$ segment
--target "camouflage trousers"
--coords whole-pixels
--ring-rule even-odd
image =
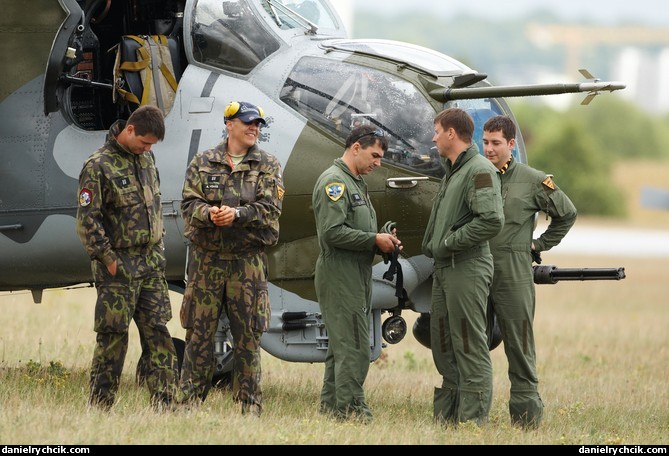
[[[224,312],[228,318],[233,341],[232,397],[234,401],[261,406],[262,401],[261,382],[261,360],[260,341],[263,333],[268,329],[271,312],[267,284],[266,255],[261,253],[238,259],[221,259],[221,253],[214,251],[207,251],[191,245],[188,264],[188,278],[181,310],[181,322],[188,334],[181,373],[180,386],[185,401],[205,400],[211,386],[214,370],[214,338],[220,316]]]
[[[97,333],[90,378],[90,403],[105,408],[111,407],[114,403],[128,347],[128,331],[131,319],[135,321],[142,345],[149,353],[146,383],[150,390],[152,403],[170,403],[177,391],[177,356],[171,336],[165,324],[172,316],[167,285],[164,275],[165,257],[159,244],[145,251],[117,250],[117,273],[112,277],[103,263],[94,260],[92,267],[97,291],[94,328]]]

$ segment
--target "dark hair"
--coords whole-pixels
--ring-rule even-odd
[[[133,125],[137,135],[142,136],[149,134],[154,135],[157,139],[163,141],[165,133],[164,116],[161,109],[152,105],[143,105],[136,109],[130,116],[127,121],[127,125]]]
[[[501,130],[503,135],[507,142],[516,137],[516,125],[510,117],[501,115],[497,115],[492,117],[485,122],[483,129],[485,131],[493,132]]]
[[[373,125],[362,125],[352,129],[346,140],[345,146],[347,149],[357,142],[364,148],[370,147],[378,142],[385,154],[388,148],[388,140],[382,128],[380,128]]]
[[[448,108],[438,113],[434,120],[435,124],[439,123],[445,131],[446,129],[453,128],[460,139],[465,142],[471,142],[474,130],[474,123],[472,117],[465,111],[459,108]]]

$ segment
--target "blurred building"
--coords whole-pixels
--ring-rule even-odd
[[[642,48],[630,46],[623,49],[614,63],[612,61],[612,73],[617,80],[625,81],[628,85],[620,95],[635,102],[648,111],[654,113],[663,114],[669,112],[669,47],[651,51]]]
[[[580,25],[560,24],[547,25],[543,24],[530,24],[527,28],[527,36],[538,47],[557,45],[565,46],[565,54],[564,71],[565,75],[576,75],[583,66],[581,55],[583,50],[606,46],[613,47],[620,50],[616,52],[617,57],[611,61],[609,70],[610,80],[618,80],[627,84],[626,89],[621,92],[621,96],[633,101],[647,111],[660,114],[669,112],[669,28],[661,27]]]
[[[573,82],[585,82],[578,71],[581,67],[587,69],[600,79],[620,81],[626,84],[626,88],[616,94],[634,102],[643,109],[654,114],[669,114],[669,28],[661,26],[626,26],[591,24],[573,24],[567,23],[551,24],[529,23],[524,34],[534,46],[543,49],[559,46],[564,47],[564,61],[551,65],[537,65],[530,63],[507,65],[503,63],[488,62],[491,83],[498,85],[508,85],[533,83],[540,84],[558,81]],[[333,0],[332,3],[344,20],[349,36],[354,36],[353,27],[354,0]],[[585,63],[585,54],[605,49],[614,56],[606,62],[601,75]],[[536,101],[548,103],[555,109],[567,108],[576,99],[582,98],[584,94],[564,94],[550,97],[541,97]]]

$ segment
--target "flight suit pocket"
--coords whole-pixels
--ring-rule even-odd
[[[501,196],[496,197],[493,187],[484,187],[476,189],[475,194],[475,207],[476,211],[483,214],[484,213],[494,212],[501,208]]]
[[[550,193],[549,197],[554,207],[557,212],[557,215],[561,217],[568,213],[571,209],[570,205],[566,203],[565,198],[559,196],[558,192],[555,191]]]
[[[456,236],[454,230],[450,229],[449,230],[444,237],[439,243],[435,251],[435,258],[444,258],[450,256],[454,253],[455,247]]]

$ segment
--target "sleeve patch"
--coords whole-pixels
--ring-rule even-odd
[[[552,176],[547,176],[545,180],[542,183],[543,185],[547,187],[551,190],[555,190],[556,187],[551,177]]]
[[[492,179],[491,175],[487,173],[482,173],[474,176],[474,181],[475,189],[488,188],[493,186]]]
[[[341,198],[344,193],[345,189],[345,183],[331,183],[326,186],[325,189],[327,195],[332,201],[336,202]]]
[[[85,188],[81,190],[79,197],[79,202],[80,206],[84,207],[89,205],[91,203],[92,199],[92,193],[89,189]]]

